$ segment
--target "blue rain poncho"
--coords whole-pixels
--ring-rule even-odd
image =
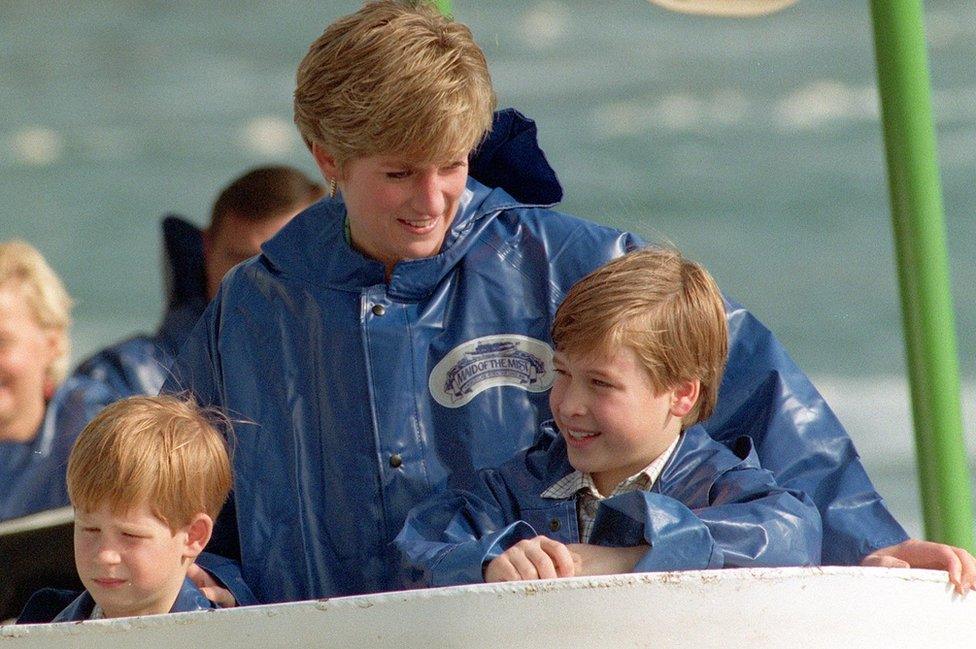
[[[518,200],[502,189],[490,189],[471,178],[439,255],[399,262],[387,282],[383,265],[352,250],[344,235],[345,207],[340,198],[323,200],[304,211],[263,247],[263,254],[231,271],[180,355],[164,391],[191,390],[201,402],[225,408],[234,420],[235,502],[222,515],[217,536],[225,541],[210,549],[241,559],[244,578],[261,602],[276,602],[390,590],[403,586],[393,542],[411,508],[447,488],[474,489],[477,470],[498,466],[531,443],[541,422],[550,418],[547,392],[553,378],[550,330],[556,309],[573,283],[607,261],[643,244],[633,235]],[[760,461],[783,488],[809,493],[824,520],[823,562],[852,565],[874,550],[903,541],[908,536],[889,513],[863,470],[851,440],[814,387],[768,330],[742,307],[729,301],[730,357],[715,413],[704,426],[716,440],[729,444],[745,434],[754,440]]]
[[[634,572],[698,569],[816,565],[820,563],[821,527],[817,508],[804,493],[792,493],[777,486],[770,473],[762,469],[747,437],[740,439],[735,452],[710,438],[701,426],[688,428],[651,489],[613,496],[601,501],[589,543],[614,547],[651,546],[634,567]],[[499,468],[480,471],[474,493],[449,489],[411,510],[396,542],[406,563],[405,578],[416,585],[443,586],[482,582],[484,566],[518,541],[543,535],[566,544],[581,542],[576,498],[543,498],[543,492],[574,470],[567,457],[565,441],[550,424],[545,424],[533,445]]]
[[[27,443],[11,442],[0,442],[0,520],[11,519],[69,504],[65,479],[68,456],[75,440],[84,427],[102,408],[113,400],[113,396],[107,388],[99,383],[83,378],[69,378],[61,384],[47,404],[43,420],[34,439]]]

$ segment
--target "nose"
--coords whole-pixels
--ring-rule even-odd
[[[446,204],[444,183],[447,183],[446,179],[442,178],[435,167],[416,174],[416,180],[412,200],[412,207],[418,215],[439,216],[444,212]]]
[[[562,419],[566,420],[584,415],[586,411],[585,399],[579,388],[572,379],[566,378],[559,378],[553,386],[551,396],[552,406]]]
[[[103,543],[98,549],[96,555],[96,559],[99,564],[106,565],[114,565],[121,562],[121,557],[119,551],[113,547]]]

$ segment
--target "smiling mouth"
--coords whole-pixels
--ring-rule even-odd
[[[594,432],[580,431],[570,430],[566,433],[574,440],[580,441],[584,440],[591,439],[600,435],[600,432]]]
[[[437,221],[437,217],[427,217],[429,218],[410,220],[401,218],[396,220],[410,230],[417,233],[425,233],[433,228],[433,227]]]

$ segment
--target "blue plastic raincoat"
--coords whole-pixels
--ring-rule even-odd
[[[235,420],[236,514],[229,508],[220,523],[224,536],[240,543],[211,548],[241,559],[244,578],[260,601],[274,602],[389,590],[401,586],[396,553],[390,546],[411,507],[448,488],[473,489],[478,469],[498,466],[531,443],[541,422],[550,418],[547,391],[553,380],[549,332],[556,308],[572,284],[606,261],[642,244],[635,236],[538,206],[523,204],[501,189],[489,189],[472,178],[439,255],[397,263],[387,283],[383,265],[352,250],[344,237],[345,208],[340,199],[323,200],[304,211],[263,247],[263,255],[233,269],[187,342],[164,391],[192,390],[202,403],[225,407]],[[872,551],[907,539],[870,483],[847,434],[823,400],[768,330],[743,308],[729,302],[730,357],[715,413],[705,426],[714,439],[730,444],[744,434],[755,440],[760,461],[785,488],[808,492],[820,510],[824,527],[823,562],[852,565]]]
[[[102,384],[83,378],[69,378],[59,386],[47,404],[43,421],[34,439],[28,443],[0,442],[0,521],[64,506],[69,503],[65,481],[67,461],[73,442],[84,427],[102,408],[113,400],[113,395]]]
[[[115,392],[117,399],[134,395],[157,395],[167,377],[169,368],[190,332],[202,314],[207,304],[202,231],[178,216],[171,215],[164,218],[162,225],[167,295],[167,306],[161,323],[155,335],[141,334],[117,343],[98,352],[81,363],[74,372],[74,376],[84,376],[104,383]]]
[[[821,529],[817,508],[804,493],[794,494],[777,486],[770,473],[761,468],[748,438],[740,438],[735,452],[710,438],[701,426],[688,428],[651,489],[618,495],[601,501],[589,543],[614,547],[651,546],[634,568],[634,572],[741,567],[816,565],[820,563]],[[540,494],[574,470],[568,460],[565,441],[550,423],[545,424],[533,445],[499,468],[480,471],[475,493],[449,490],[412,509],[396,541],[407,565],[407,579],[430,587],[483,582],[482,567],[517,542],[543,534],[562,543],[580,543],[576,498],[544,498]]]

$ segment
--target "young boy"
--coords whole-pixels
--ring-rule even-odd
[[[534,444],[498,469],[481,471],[475,493],[451,490],[412,510],[396,542],[413,572],[406,580],[434,586],[619,572],[754,566],[816,565],[820,561],[821,523],[817,508],[806,495],[781,489],[759,464],[748,437],[739,438],[735,452],[712,440],[698,422],[708,417],[715,403],[727,352],[727,328],[722,296],[706,271],[671,250],[645,249],[615,259],[573,286],[556,314],[553,328],[555,379],[549,398],[554,421],[545,423]]]
[[[131,397],[108,406],[80,433],[68,460],[67,483],[70,500],[75,509],[74,551],[77,570],[86,591],[59,614],[53,622],[146,615],[215,608],[186,576],[188,568],[210,539],[214,521],[231,488],[231,470],[224,439],[195,404],[172,397]]]

